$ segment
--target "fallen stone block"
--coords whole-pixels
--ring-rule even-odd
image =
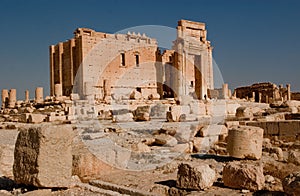
[[[156,134],[155,139],[154,145],[163,146],[171,147],[176,145],[177,143],[177,142],[176,138],[169,135],[163,134],[159,134],[161,135],[157,135]]]
[[[45,121],[46,115],[42,114],[30,114],[28,118],[28,122],[31,123],[41,123]]]
[[[111,171],[112,167],[105,163],[100,159],[90,152],[87,146],[82,141],[79,136],[78,136],[74,138],[72,145],[72,159],[73,157],[72,166],[72,175],[76,175],[83,181],[87,181],[93,179],[94,179],[105,171]]]
[[[300,172],[294,172],[285,177],[282,182],[283,188],[285,193],[289,195],[295,196],[299,196],[300,194]]]
[[[133,151],[140,152],[144,152],[142,153],[147,152],[151,152],[151,148],[147,145],[143,143],[139,142],[141,143],[133,144],[131,148]]]
[[[236,109],[236,117],[239,118],[250,118],[250,119],[254,117],[256,115],[264,112],[263,110],[257,107],[247,107],[241,106]]]
[[[228,134],[228,129],[223,125],[216,125],[215,124],[211,125],[205,126],[201,129],[200,129],[199,133],[201,137],[212,136],[227,134]]]
[[[208,136],[206,137],[194,137],[193,142],[193,147],[195,152],[200,152],[209,150],[214,144],[218,142],[219,138],[219,136]]]
[[[133,114],[131,113],[124,113],[126,114],[114,115],[113,114],[112,122],[132,122],[133,120]]]
[[[71,125],[42,125],[40,126],[35,126],[25,129],[21,129],[16,142],[14,156],[14,163],[13,167],[14,179],[17,183],[39,187],[68,187],[72,174],[72,159],[71,146],[74,134]]]
[[[151,105],[150,109],[151,109],[150,113],[150,117],[153,118],[164,119],[166,118],[166,114],[169,109],[169,106],[165,104],[154,104],[156,105]]]
[[[300,153],[299,151],[291,150],[290,152],[289,150],[288,157],[288,162],[292,163],[296,165],[300,165]]]
[[[149,121],[150,119],[150,106],[146,105],[147,106],[138,106],[136,110],[133,112],[134,120],[137,121]]]
[[[179,105],[173,105],[175,106],[171,106],[170,111],[167,112],[167,121],[170,122],[178,122],[180,120],[180,116],[184,114],[185,115],[191,114],[190,113],[190,107],[187,105],[183,106]]]
[[[263,172],[263,167],[258,165],[248,163],[234,162],[228,162],[223,169],[223,176],[222,178],[225,186],[232,188],[241,189],[247,189],[253,191],[261,190],[264,187],[265,183],[265,178]]]
[[[206,164],[197,164],[197,165],[189,163],[190,164],[181,163],[178,167],[177,179],[176,183],[176,187],[184,189],[201,190],[206,189],[212,186],[216,179],[216,173],[214,169],[210,168],[210,166]]]
[[[263,129],[258,127],[244,126],[233,126],[229,131],[227,140],[228,144],[227,146],[227,150],[230,156],[237,158],[239,158],[260,159],[262,155],[263,130]]]

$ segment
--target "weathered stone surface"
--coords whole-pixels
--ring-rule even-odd
[[[178,169],[176,185],[179,188],[187,189],[202,190],[211,187],[216,179],[216,173],[214,169],[210,168],[210,166],[206,164],[196,164],[198,165],[192,164],[187,164],[183,163],[178,166]]]
[[[164,119],[166,118],[166,114],[169,109],[169,106],[166,104],[154,104],[156,105],[151,105],[151,109],[150,116],[152,118],[159,118]]]
[[[237,158],[239,158],[260,159],[262,155],[262,149],[263,133],[263,129],[259,128],[260,127],[242,126],[233,126],[229,131],[227,141],[228,141],[227,150],[230,156]]]
[[[13,169],[14,155],[15,143],[19,132],[16,130],[1,130],[0,133],[0,142],[1,140],[0,149],[0,176],[5,176],[10,178],[13,177]]]
[[[232,162],[228,162],[223,169],[223,176],[222,178],[225,186],[232,188],[243,189],[247,189],[252,191],[261,190],[264,186],[265,182],[265,178],[263,172],[263,167],[259,165],[249,164],[251,163]]]
[[[226,102],[226,110],[228,115],[236,115],[236,112],[237,108],[241,107],[240,106],[240,104],[236,103],[230,103]]]
[[[51,193],[51,189],[40,189],[38,190],[30,191],[23,194],[21,195],[26,196],[49,196],[53,195]]]
[[[141,152],[150,152],[151,150],[151,148],[145,144],[140,142],[141,143],[133,144],[131,149],[134,151]]]
[[[283,188],[286,194],[287,193],[289,195],[296,196],[300,195],[300,172],[295,172],[285,177],[282,182]]]
[[[157,135],[156,134],[155,139],[154,145],[163,146],[174,146],[178,143],[177,142],[176,138],[169,135],[163,134],[159,134],[161,135]]]
[[[224,125],[220,125],[212,124],[213,125],[204,126],[199,132],[199,133],[201,137],[212,136],[227,134],[228,134],[228,130]]]
[[[270,154],[274,153],[276,156],[278,161],[283,161],[284,158],[282,149],[278,147],[273,147],[266,149]]]
[[[300,165],[300,152],[295,150],[291,150],[290,152],[289,150],[288,157],[288,162],[293,163],[296,165]]]
[[[167,113],[167,121],[170,122],[178,122],[180,119],[181,115],[186,115],[190,114],[190,107],[186,105],[187,106],[174,105],[176,106],[171,106],[170,112],[169,110]]]
[[[192,114],[201,115],[206,115],[206,105],[202,102],[191,102],[193,103],[189,103],[190,109]]]
[[[153,93],[151,94],[147,97],[151,100],[159,100],[160,99],[160,95],[157,93]]]
[[[28,122],[31,123],[40,123],[44,122],[44,121],[46,117],[46,115],[42,114],[30,114],[28,118]]]
[[[249,107],[241,106],[236,109],[236,117],[241,118],[251,118],[249,119],[253,118],[254,115],[260,114],[264,111],[261,108],[257,107]]]
[[[90,152],[88,148],[82,141],[79,137],[75,137],[72,144],[72,155],[73,159],[72,164],[72,175],[76,175],[83,181],[94,179],[104,171],[110,171],[112,168],[94,155]]]
[[[150,119],[150,106],[148,105],[144,106],[138,106],[136,110],[133,113],[135,122],[136,121],[149,121]]]
[[[113,114],[113,118],[112,121],[115,122],[129,122],[133,121],[133,114],[131,113],[124,113],[126,114],[114,115]]]
[[[131,99],[139,100],[142,99],[142,94],[139,92],[135,90],[130,94],[129,98],[130,96],[130,100]]]
[[[219,139],[219,136],[209,136],[205,137],[194,137],[193,141],[193,145],[194,151],[198,152],[205,151],[209,150],[212,145],[213,147],[213,144],[217,143]]]
[[[67,125],[42,125],[38,126],[33,126],[27,129],[21,129],[16,142],[14,157],[15,158],[13,167],[14,179],[17,183],[36,186],[39,187],[68,187],[72,174],[72,161],[71,146],[73,138],[73,130],[71,126]]]

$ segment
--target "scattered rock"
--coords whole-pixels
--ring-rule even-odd
[[[291,150],[290,152],[289,150],[288,157],[288,162],[292,163],[296,165],[300,165],[300,152],[295,150]]]
[[[136,110],[133,113],[135,122],[136,121],[149,121],[150,119],[150,106],[148,105],[144,106],[138,106]]]
[[[134,151],[139,152],[150,152],[151,150],[151,148],[145,144],[143,143],[136,143],[138,144],[133,144],[131,149]]]
[[[185,189],[202,190],[208,188],[212,186],[216,179],[216,173],[214,169],[210,168],[210,166],[206,164],[201,164],[193,165],[189,163],[187,164],[183,163],[178,166],[177,180],[176,183],[176,187]]]
[[[300,172],[294,172],[284,178],[282,182],[283,188],[286,194],[294,196],[299,196],[300,194]]]
[[[265,178],[263,172],[263,167],[258,165],[248,163],[234,162],[230,162],[225,165],[225,166],[223,170],[223,179],[222,177],[225,186],[232,188],[243,189],[247,189],[253,191],[261,190],[264,186],[265,182]]]
[[[176,145],[177,143],[177,142],[176,138],[173,137],[169,135],[163,134],[159,134],[161,135],[157,135],[156,134],[155,139],[154,145],[161,146],[167,146],[172,147]]]

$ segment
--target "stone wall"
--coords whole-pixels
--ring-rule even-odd
[[[281,84],[278,88],[276,85],[269,82],[264,82],[266,83],[257,83],[253,84],[250,86],[240,87],[235,89],[235,93],[234,91],[236,97],[242,99],[246,99],[257,102],[266,103],[271,103],[275,101],[284,100],[289,100],[290,98],[290,86],[291,85],[287,84],[285,89]]]
[[[296,100],[300,101],[300,92],[292,92],[291,94],[291,98],[292,100]]]
[[[116,99],[128,98],[133,91],[139,91],[144,99],[157,94],[166,97],[193,95],[202,100],[207,94],[207,89],[213,89],[212,48],[207,38],[207,33],[204,23],[195,22],[184,20],[179,20],[177,30],[177,39],[174,41],[173,50],[167,50],[162,53],[158,50],[158,45],[156,40],[148,37],[144,34],[127,32],[127,34],[111,34],[99,32],[86,28],[78,28],[74,33],[74,38],[67,41],[50,46],[50,81],[51,95],[55,95],[55,85],[62,84],[62,95],[67,96],[73,92],[80,94],[83,99],[95,98],[102,101],[111,96]]]
[[[281,139],[290,140],[294,141],[295,139],[299,138],[300,134],[300,121],[298,120],[287,120],[283,121],[278,121],[258,122],[247,122],[246,124],[249,126],[255,126],[260,127],[264,129],[264,136],[267,137],[271,137],[278,136],[280,140]]]

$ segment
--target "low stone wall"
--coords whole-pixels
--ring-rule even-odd
[[[247,122],[246,125],[251,126],[255,126],[260,127],[264,129],[264,137],[268,137],[277,136],[280,138],[278,139],[292,140],[299,139],[300,135],[300,121],[296,120],[286,120],[284,121],[278,121],[258,122]]]

